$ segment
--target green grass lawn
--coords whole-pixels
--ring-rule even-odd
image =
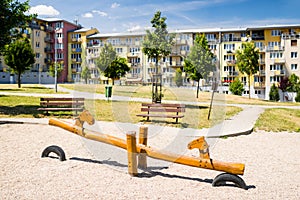
[[[152,123],[183,128],[207,128],[223,120],[236,114],[241,111],[242,108],[230,106],[216,106],[212,108],[210,121],[207,118],[209,109],[207,105],[200,106],[186,105],[186,112],[184,113],[185,117],[179,120],[178,124],[174,123],[174,119],[167,119],[159,118],[147,123],[144,119],[135,115],[140,113],[141,103],[139,102],[110,101],[102,100],[85,100],[85,108],[91,112],[97,120],[104,121],[113,121],[134,123],[143,122],[147,124]],[[54,112],[47,116],[45,116],[43,111],[36,111],[39,106],[39,97],[11,96],[2,95],[0,98],[0,118],[4,118],[8,117],[13,118],[18,118],[22,117],[31,118],[53,117],[62,118],[69,118],[73,117],[72,112]]]
[[[255,128],[261,130],[278,132],[282,131],[299,132],[300,132],[300,110],[298,109],[275,108],[274,108],[270,109],[266,109],[264,113],[260,116],[255,125]]]
[[[97,120],[106,121],[114,121],[136,123],[140,122],[149,123],[186,128],[206,128],[220,122],[225,119],[235,115],[243,109],[233,106],[217,106],[218,104],[225,105],[224,103],[239,103],[265,105],[300,105],[299,103],[288,103],[272,102],[231,95],[227,95],[215,93],[214,98],[214,105],[211,114],[210,120],[207,119],[209,109],[208,106],[212,94],[208,92],[200,92],[198,100],[194,91],[189,89],[163,87],[164,100],[171,100],[195,102],[204,102],[203,106],[186,105],[185,117],[179,120],[178,124],[174,124],[174,119],[167,119],[155,118],[150,123],[135,115],[140,113],[141,103],[137,102],[110,101],[100,100],[86,100],[85,107],[92,112]],[[44,117],[49,117],[68,118],[72,117],[72,112],[56,112],[49,115],[51,116],[45,116],[43,112],[36,110],[39,106],[39,97],[11,96],[2,95],[0,98],[0,117],[11,117],[15,118],[26,117],[33,117],[37,118]],[[268,131],[287,131],[300,132],[300,110],[272,108],[265,111],[259,118],[256,123],[255,128]],[[115,85],[113,88],[113,95],[127,96],[136,97],[151,98],[151,86],[119,86]],[[25,84],[19,89],[16,84],[0,84],[0,91],[36,93],[55,93],[54,89],[48,89],[39,85]],[[81,91],[90,92],[104,93],[105,89],[105,85],[74,85],[59,85],[61,86]]]

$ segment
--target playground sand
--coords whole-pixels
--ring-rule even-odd
[[[143,173],[142,177],[132,177],[128,175],[126,165],[121,171],[112,166],[115,160],[108,162],[97,160],[85,144],[82,138],[59,128],[45,125],[2,124],[0,128],[0,193],[1,199],[300,199],[300,134],[283,132],[279,133],[271,133],[259,131],[246,136],[233,137],[219,140],[211,151],[211,158],[226,162],[237,162],[246,164],[245,173],[242,177],[250,189],[246,190],[230,186],[222,187],[212,187],[211,183],[214,177],[221,173],[216,171],[201,169],[175,164],[171,164],[165,169],[155,169],[150,173]],[[49,145],[59,145],[66,153],[67,161],[61,162],[57,159],[49,158],[41,158],[42,151]],[[153,142],[158,144],[164,142],[163,140]]]

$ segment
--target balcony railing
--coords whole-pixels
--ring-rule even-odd
[[[49,37],[45,37],[44,40],[45,42],[52,43],[55,41]]]
[[[281,35],[282,39],[300,39],[300,33],[284,33],[283,35],[282,33],[282,37]]]
[[[242,38],[240,37],[232,37],[226,38],[228,37],[222,37],[222,42],[229,42],[238,41],[242,41]]]
[[[236,64],[236,60],[228,60],[226,61],[227,65],[232,65]]]
[[[274,51],[284,51],[284,47],[282,46],[267,46],[266,50],[267,52]]]
[[[53,49],[49,47],[45,47],[44,49],[45,53],[53,53],[55,51]]]
[[[72,52],[82,53],[80,52],[82,52],[82,48],[72,48]]]

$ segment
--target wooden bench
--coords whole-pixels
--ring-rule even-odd
[[[180,113],[186,112],[185,111],[185,105],[179,104],[165,104],[147,103],[142,103],[141,113],[142,112],[148,112],[146,113],[139,114],[136,116],[143,117],[147,117],[147,120],[148,122],[150,117],[171,118],[176,119],[176,123],[178,123],[178,118],[182,118],[185,116]]]
[[[41,108],[39,108],[36,110],[46,111],[46,114],[48,114],[48,111],[75,111],[77,116],[77,112],[79,111],[83,111],[84,107],[84,98],[40,98],[40,104]]]

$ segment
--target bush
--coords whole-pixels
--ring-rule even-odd
[[[295,98],[295,101],[298,102],[300,102],[300,89],[299,91],[298,89],[297,94]]]
[[[269,94],[269,99],[272,101],[279,101],[280,100],[278,88],[274,85],[276,84],[273,84],[271,87]]]
[[[242,84],[238,78],[236,79],[231,83],[230,84],[229,88],[230,92],[234,94],[235,95],[239,95],[241,96],[244,90],[243,84]]]

